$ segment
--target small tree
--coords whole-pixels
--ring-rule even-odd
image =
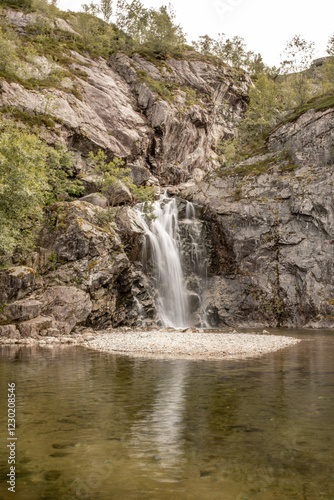
[[[101,193],[105,195],[108,201],[109,206],[113,207],[115,202],[117,193],[122,183],[127,186],[138,202],[150,202],[153,198],[155,192],[154,188],[143,186],[137,187],[130,176],[131,170],[130,168],[124,167],[124,160],[115,157],[112,162],[108,162],[106,155],[103,150],[99,150],[96,156],[91,151],[89,155],[89,160],[94,169],[95,173],[100,177],[99,186]]]
[[[139,0],[133,0],[130,4],[125,0],[117,0],[116,17],[116,24],[118,28],[126,33],[131,38],[135,45],[143,43],[147,27],[148,19],[148,11]]]
[[[246,140],[257,135],[261,136],[269,131],[275,124],[280,114],[280,110],[281,106],[279,89],[275,82],[268,77],[266,73],[261,73],[257,79],[255,87],[251,88],[249,94],[250,102],[245,117],[242,121],[240,126]]]
[[[214,53],[214,48],[215,40],[209,36],[207,35],[201,35],[203,36],[199,36],[198,40],[192,42],[193,45],[196,50],[204,55],[209,55]]]
[[[35,135],[25,133],[5,122],[1,122],[0,153],[0,224],[1,228],[0,237],[0,253],[12,253],[16,247],[24,250],[30,247],[32,243],[33,230],[41,219],[43,212],[43,206],[49,189],[45,165],[48,153],[47,148]]]
[[[100,10],[103,15],[105,22],[109,23],[112,13],[112,0],[101,0],[100,6]]]
[[[171,54],[176,50],[183,50],[186,40],[182,29],[180,25],[175,24],[175,13],[170,3],[168,6],[163,6],[156,10],[152,8],[149,12],[148,17],[148,25],[145,36],[145,41],[150,50],[165,57],[169,54]]]
[[[281,58],[281,72],[289,77],[286,80],[288,90],[290,93],[295,105],[300,106],[309,100],[311,93],[311,83],[307,73],[308,68],[309,69],[314,58],[315,48],[314,42],[308,42],[296,34],[287,44]]]

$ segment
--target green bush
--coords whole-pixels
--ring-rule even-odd
[[[20,10],[30,10],[32,7],[32,0],[0,0],[0,5],[5,7],[9,7]]]

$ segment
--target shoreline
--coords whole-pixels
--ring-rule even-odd
[[[62,345],[80,346],[97,351],[112,354],[155,359],[164,359],[213,360],[254,358],[295,345],[301,341],[291,336],[270,334],[266,329],[261,333],[252,332],[246,333],[240,333],[235,330],[231,332],[214,332],[201,329],[174,330],[170,328],[149,330],[141,329],[120,328],[100,331],[94,331],[89,329],[66,336],[12,339],[0,338],[0,345],[37,345],[50,348]]]

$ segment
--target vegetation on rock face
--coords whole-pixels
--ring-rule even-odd
[[[82,193],[83,189],[80,181],[71,179],[73,163],[70,153],[61,146],[54,148],[50,147],[35,135],[16,126],[13,122],[1,119],[0,124],[0,223],[1,228],[0,241],[0,254],[11,253],[15,250],[23,252],[31,249],[40,223],[43,217],[43,209],[48,203]]]
[[[329,39],[327,51],[329,56],[320,68],[312,67],[312,63],[314,55],[314,43],[303,40],[300,36],[296,36],[288,42],[282,57],[282,61],[280,70],[265,68],[254,76],[254,86],[249,93],[249,104],[244,118],[240,121],[236,136],[217,146],[217,150],[221,157],[225,172],[232,172],[234,166],[249,157],[268,152],[266,146],[266,140],[273,129],[283,123],[295,120],[309,109],[324,110],[334,106],[334,36]],[[240,167],[242,171],[246,171],[244,167]]]
[[[128,188],[131,193],[135,198],[137,202],[151,202],[155,194],[155,188],[143,186],[136,186],[133,181],[130,175],[131,169],[124,167],[124,162],[122,159],[116,158],[109,162],[104,151],[100,150],[95,156],[92,152],[89,155],[89,161],[95,172],[99,177],[100,192],[106,196],[106,197],[110,206],[114,206],[119,189],[124,185]]]

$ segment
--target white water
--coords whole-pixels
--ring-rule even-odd
[[[145,230],[145,239],[143,247],[143,256],[147,256],[151,251],[152,265],[156,283],[156,307],[158,315],[164,327],[184,328],[189,325],[189,312],[187,294],[182,269],[180,257],[180,249],[178,219],[178,211],[176,200],[168,198],[163,194],[153,205],[153,220],[148,224],[146,221],[147,218],[141,208],[138,209],[141,215],[141,219]]]

